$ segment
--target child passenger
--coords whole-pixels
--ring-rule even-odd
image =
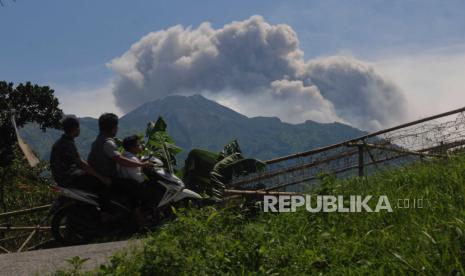
[[[137,156],[137,154],[142,153],[143,149],[140,143],[139,137],[136,134],[131,136],[127,137],[123,140],[123,147],[125,151],[123,152],[123,156],[129,159],[136,161],[141,162]],[[118,166],[120,177],[125,178],[136,180],[139,184],[140,183],[144,182],[145,178],[141,167],[132,167]]]

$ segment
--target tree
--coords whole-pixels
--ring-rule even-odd
[[[0,166],[7,166],[12,160],[13,147],[16,143],[16,139],[13,126],[10,119],[13,113],[15,113],[17,126],[21,127],[28,123],[37,123],[44,132],[48,128],[60,128],[60,121],[63,116],[62,110],[58,107],[59,103],[57,98],[55,98],[54,91],[47,86],[32,85],[29,81],[25,84],[20,84],[14,87],[12,83],[8,83],[4,81],[0,81],[0,133],[2,134],[0,138]]]
[[[63,112],[59,107],[59,101],[54,95],[54,90],[47,86],[34,85],[29,82],[14,87],[13,83],[8,83],[4,81],[0,81],[0,173],[0,202],[3,198],[2,195],[4,186],[6,181],[8,168],[12,163],[14,159],[14,151],[17,141],[14,128],[11,122],[11,115],[15,115],[17,127],[21,127],[28,123],[37,123],[44,132],[48,128],[60,128],[60,121],[63,116]]]

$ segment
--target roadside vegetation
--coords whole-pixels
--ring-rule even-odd
[[[18,148],[14,149],[14,157],[8,167],[0,167],[0,175],[3,180],[2,182],[1,209],[0,213],[26,209],[46,205],[52,203],[55,196],[50,187],[52,181],[50,177],[46,172],[48,169],[48,163],[42,162],[33,168],[30,167]],[[17,250],[26,239],[33,229],[23,230],[8,230],[9,227],[45,225],[49,209],[44,210],[20,215],[4,217],[0,218],[0,254]],[[32,237],[25,249],[36,246],[42,246],[43,242],[48,242],[51,238],[49,231],[41,230]]]
[[[425,161],[405,167],[382,171],[370,177],[338,180],[328,175],[322,176],[321,185],[311,193],[330,195],[374,195],[387,195],[394,212],[366,213],[309,213],[304,210],[294,213],[283,213],[277,214],[257,212],[232,205],[223,208],[209,207],[199,210],[177,210],[177,219],[148,235],[148,239],[142,247],[117,254],[106,264],[88,274],[109,275],[216,275],[221,274],[246,275],[311,275],[320,273],[334,275],[382,274],[397,275],[401,274],[450,275],[465,274],[465,155],[446,160]],[[410,199],[411,206],[414,199],[424,199],[423,208],[397,209],[397,199]],[[72,272],[58,271],[58,275],[87,274],[76,269]]]
[[[50,204],[54,197],[50,187],[53,182],[49,173],[48,163],[42,161],[36,167],[31,168],[27,163],[19,149],[15,150],[14,158],[9,167],[0,168],[0,173],[4,178],[4,205],[3,207],[4,211],[10,211],[29,208],[46,204]]]
[[[53,196],[49,188],[50,180],[44,172],[47,171],[47,163],[42,161],[36,164],[37,160],[28,152],[28,162],[19,148],[15,125],[19,128],[32,123],[43,131],[47,129],[60,128],[60,123],[63,113],[59,106],[58,100],[54,95],[54,90],[47,86],[40,86],[29,82],[16,84],[0,80],[0,131],[1,135],[0,144],[0,213],[24,209],[51,203]],[[44,211],[36,213],[29,213],[25,215],[11,217],[1,216],[0,221],[0,252],[4,253],[19,249],[33,229],[21,230],[15,229],[11,231],[10,227],[33,227],[40,224],[45,216]],[[25,251],[50,239],[50,234],[46,231],[40,231],[31,237],[28,243],[23,246]],[[32,169],[29,164],[35,165]],[[11,123],[13,118],[15,123]]]

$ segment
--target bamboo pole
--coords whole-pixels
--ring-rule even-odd
[[[357,144],[358,152],[358,175],[359,177],[363,177],[365,173],[364,160],[364,145],[360,144],[358,146]]]
[[[326,151],[352,143],[369,138],[370,138],[393,131],[397,130],[418,124],[440,118],[448,116],[462,112],[465,112],[465,107],[457,109],[447,112],[427,117],[407,123],[403,124],[393,127],[374,132],[355,138],[339,143],[307,151],[294,154],[265,161],[266,164],[271,164],[299,157],[307,156]]]
[[[40,211],[48,209],[53,205],[49,204],[47,205],[46,205],[25,209],[13,211],[2,213],[0,215],[0,219],[18,215]]]
[[[306,178],[297,180],[292,182],[279,185],[267,188],[264,190],[271,191],[269,190],[274,190],[298,184],[303,182],[315,180],[318,178],[314,176]],[[368,166],[374,165],[385,162],[394,160],[403,157],[410,155],[405,153],[400,155],[389,157],[383,159],[377,160],[367,163],[363,165]],[[335,171],[329,173],[336,174],[356,169],[360,168],[358,164],[356,165],[351,166]]]
[[[2,246],[0,246],[0,249],[4,251],[6,253],[10,253],[12,252]]]
[[[449,156],[445,155],[442,155],[426,153],[426,152],[433,151],[439,149],[449,149],[464,145],[465,145],[465,140],[458,141],[442,145],[428,148],[417,151],[400,150],[379,146],[372,144],[362,144],[367,147],[378,148],[391,151],[395,151],[401,155],[378,160],[374,160],[372,157],[372,162],[365,164],[365,166],[376,165],[381,163],[410,155],[426,156],[444,158]],[[289,169],[285,169],[261,176],[243,180],[239,182],[232,183],[231,187],[235,187],[246,184],[256,181],[270,178],[279,174],[295,171],[295,170],[309,168],[320,164],[325,163],[332,161],[358,153],[358,149],[357,151],[351,151],[346,154],[337,155],[327,159],[293,167]],[[302,180],[298,180],[289,185],[285,184],[283,187],[301,183],[301,182],[313,180],[316,178],[314,177],[310,177]],[[351,167],[334,172],[335,173],[340,173],[352,169],[359,168],[358,164],[357,166]],[[349,143],[345,146],[357,146],[360,144]]]
[[[29,242],[36,233],[37,231],[37,229],[36,229],[31,232],[31,233],[20,247],[17,251],[17,252],[21,252],[24,248]]]
[[[284,195],[305,195],[305,194],[290,192],[275,192],[263,190],[235,190],[225,189],[225,193],[229,194],[233,194],[230,196],[228,196],[223,199],[223,201],[226,201],[241,198],[245,196],[269,195],[275,195],[279,196]]]
[[[236,187],[256,181],[272,178],[273,177],[284,173],[288,173],[299,170],[307,169],[319,165],[340,159],[342,158],[351,156],[357,153],[359,151],[347,151],[324,159],[315,161],[307,164],[294,166],[287,168],[273,171],[269,173],[255,177],[247,179],[232,183],[229,187]]]
[[[224,189],[225,193],[229,194],[238,195],[306,195],[302,193],[292,192],[277,192],[262,190],[240,190]]]
[[[42,247],[41,246],[49,244],[49,243],[55,241],[52,239],[48,239],[50,240],[46,240],[40,243],[27,248],[26,251],[35,250],[40,248],[38,247]]]
[[[10,230],[14,231],[31,230],[49,230],[52,228],[49,226],[2,226],[1,225],[0,230]]]
[[[446,158],[449,156],[445,155],[437,154],[433,154],[417,151],[412,151],[404,149],[393,148],[389,147],[385,147],[380,145],[372,144],[364,143],[366,144],[348,144],[348,146],[352,146],[361,147],[365,146],[365,147],[377,149],[399,153],[410,155],[426,156],[431,157],[442,158]]]

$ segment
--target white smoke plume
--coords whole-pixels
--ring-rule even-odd
[[[406,101],[400,90],[391,82],[375,72],[370,65],[350,57],[336,56],[313,60],[305,61],[296,34],[289,25],[271,25],[260,16],[254,16],[244,21],[233,22],[219,29],[213,29],[209,23],[203,23],[197,29],[175,26],[168,29],[150,33],[136,43],[125,53],[107,65],[118,73],[113,90],[118,106],[124,110],[128,111],[146,102],[174,94],[203,94],[222,103],[230,103],[230,107],[250,116],[276,116],[287,122],[296,123],[311,120],[322,122],[345,122],[366,130],[377,129],[398,122],[406,117]]]

